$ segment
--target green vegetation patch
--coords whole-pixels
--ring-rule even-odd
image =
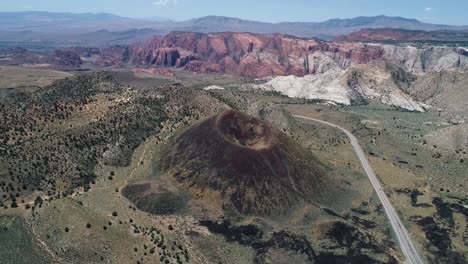
[[[42,251],[34,242],[34,238],[27,227],[23,219],[17,216],[0,216],[0,263],[21,263],[25,264],[30,263],[38,264],[47,263],[52,263],[46,252]]]

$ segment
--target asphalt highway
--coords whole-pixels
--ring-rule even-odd
[[[382,187],[369,164],[363,151],[356,137],[344,128],[329,122],[313,118],[297,115],[293,115],[294,117],[307,120],[313,121],[333,127],[341,130],[348,136],[353,147],[374,189],[381,202],[398,241],[402,252],[406,259],[405,263],[416,264],[420,264],[424,263],[421,258],[416,249],[407,230],[401,221],[397,213],[391,204]]]

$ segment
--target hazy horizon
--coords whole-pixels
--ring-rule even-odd
[[[68,2],[56,0],[43,0],[38,6],[37,1],[29,0],[12,1],[8,0],[0,3],[0,12],[44,11],[50,12],[85,13],[108,13],[125,17],[142,19],[147,18],[159,17],[177,21],[213,15],[239,18],[247,20],[270,22],[320,22],[335,18],[344,19],[353,18],[362,16],[369,17],[382,15],[415,19],[425,23],[455,25],[468,25],[464,10],[468,10],[468,2],[449,0],[442,2],[433,0],[425,1],[408,1],[398,0],[390,2],[364,0],[348,1],[344,0],[312,1],[301,0],[286,4],[282,1],[256,1],[240,0],[235,2],[225,1],[221,4],[214,0],[199,1],[189,0],[136,0],[131,3],[127,1],[104,0],[94,1],[92,5],[81,2]]]

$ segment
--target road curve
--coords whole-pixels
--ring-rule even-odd
[[[415,264],[420,264],[424,263],[418,253],[413,243],[407,230],[401,221],[399,217],[382,188],[378,180],[368,162],[363,151],[358,142],[357,138],[346,129],[337,125],[322,120],[298,115],[293,115],[293,117],[318,122],[341,130],[348,136],[355,151],[358,156],[360,161],[378,196],[382,204],[387,216],[396,235],[402,252],[406,259],[406,263]]]

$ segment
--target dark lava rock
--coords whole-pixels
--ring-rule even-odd
[[[264,264],[272,262],[268,259],[269,253],[280,252],[279,254],[286,252],[303,256],[307,261],[306,263],[354,263],[358,264],[365,263],[397,263],[396,259],[381,249],[381,245],[374,245],[367,236],[361,233],[354,227],[341,222],[336,222],[329,231],[328,236],[330,239],[338,244],[334,251],[327,248],[326,252],[316,252],[311,243],[306,237],[285,231],[279,231],[275,232],[269,236],[255,226],[251,225],[243,226],[238,226],[232,225],[228,220],[216,221],[206,220],[199,222],[208,228],[211,232],[223,235],[230,242],[235,242],[253,248],[256,252],[254,263]],[[369,252],[370,249],[375,254],[385,254],[386,261],[377,260],[363,252]],[[342,255],[344,247],[346,254]]]
[[[428,207],[432,207],[432,205],[424,203],[418,203],[418,196],[423,195],[419,190],[415,189],[411,189],[405,188],[407,189],[397,189],[396,192],[400,194],[404,193],[405,194],[409,194],[411,201],[411,205],[414,207],[422,207],[426,208]]]
[[[264,264],[268,263],[266,260],[266,256],[268,252],[276,249],[280,249],[293,252],[297,254],[302,254],[307,256],[308,263],[317,263],[317,257],[311,245],[308,240],[304,237],[283,231],[273,233],[272,238],[265,242],[257,245],[257,253],[255,259],[255,263]]]
[[[459,253],[452,250],[452,245],[450,237],[450,233],[449,229],[441,227],[432,217],[423,217],[425,218],[414,219],[416,223],[417,223],[421,226],[425,233],[427,238],[430,242],[429,249],[435,256],[435,263],[449,263],[464,264],[468,263],[463,255]]]
[[[270,238],[266,240],[264,233],[254,225],[238,226],[232,225],[229,221],[225,220],[218,222],[206,220],[200,222],[200,224],[206,226],[211,232],[223,235],[230,242],[237,242],[242,245],[249,246],[256,250],[256,255],[253,263],[267,263],[266,260],[267,255],[270,251],[280,249],[293,252],[299,254],[305,254],[310,262],[307,263],[316,263],[316,255],[309,242],[305,237],[295,235],[284,231],[274,232]]]
[[[437,197],[435,197],[432,202],[436,207],[439,217],[447,221],[450,225],[452,227],[454,226],[453,213],[452,208],[451,210],[450,205],[449,203],[445,203],[441,198]]]
[[[229,221],[225,220],[218,222],[207,220],[203,220],[205,221],[200,221],[200,224],[207,227],[210,232],[214,233],[221,234],[230,242],[237,242],[243,245],[253,246],[263,239],[263,232],[254,225],[238,226],[233,226]]]
[[[121,192],[123,196],[130,200],[138,209],[149,213],[161,215],[167,215],[179,213],[186,207],[187,197],[177,194],[171,192],[166,190],[156,190],[153,188],[151,188],[151,181],[146,183],[130,184],[124,187]]]

